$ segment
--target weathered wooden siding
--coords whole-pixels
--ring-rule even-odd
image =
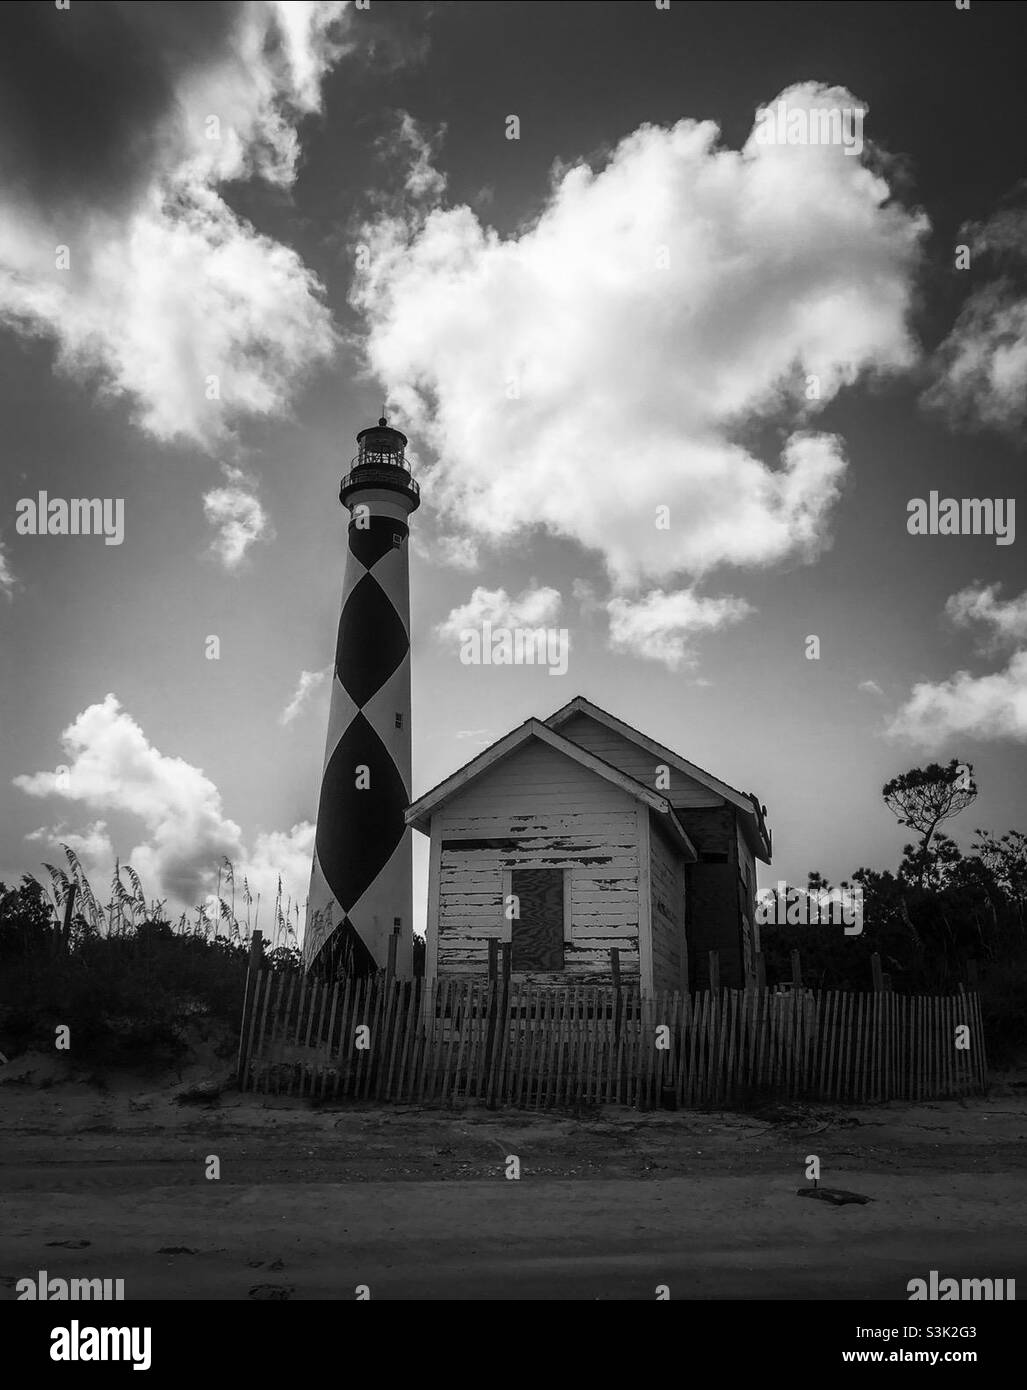
[[[737,843],[740,909],[742,918],[744,968],[749,971],[755,969],[755,952],[760,949],[755,914],[756,860],[744,836],[739,818],[737,824]]]
[[[691,809],[683,808],[678,812],[678,817],[698,853],[717,852],[728,854],[729,858],[737,858],[736,822],[733,808],[724,804],[714,808]]]
[[[584,713],[573,716],[559,728],[558,732],[651,789],[665,795],[675,807],[709,807],[721,805],[723,800],[718,794],[670,766],[668,786],[657,786],[657,771],[661,761],[641,747]]]
[[[650,813],[650,872],[652,911],[652,941],[653,987],[656,991],[683,989],[682,955],[685,945],[685,877],[683,860],[658,823],[658,818]]]
[[[755,897],[756,873],[756,861],[742,830],[739,817],[737,824],[737,849],[739,872],[743,888],[743,901],[751,919]]]
[[[623,976],[639,975],[639,865],[637,801],[627,793],[537,741],[532,741],[469,785],[432,818],[432,837],[439,845],[436,969],[440,977],[481,974],[487,969],[489,939],[510,940],[512,926],[503,915],[503,871],[524,868],[566,869],[571,933],[565,939],[565,969],[557,973],[524,972],[515,977],[524,981],[555,984],[594,983],[609,975],[609,948],[619,947]]]

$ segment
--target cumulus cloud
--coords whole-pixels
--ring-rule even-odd
[[[285,189],[297,176],[300,120],[320,110],[320,79],[343,50],[343,3],[260,3],[207,6],[84,6],[82,17],[36,19],[44,82],[15,81],[6,96],[7,121],[0,149],[0,323],[56,342],[58,369],[95,383],[102,395],[127,399],[137,424],[160,440],[183,440],[211,450],[245,418],[283,414],[303,375],[334,352],[335,335],[319,281],[293,250],[265,236],[229,207],[218,190],[228,181],[258,178]],[[55,74],[64,78],[58,122],[44,102]],[[40,148],[40,126],[59,128],[65,150]],[[104,81],[102,94],[83,81],[82,72]]]
[[[1027,425],[1027,210],[1009,208],[983,223],[967,225],[960,231],[979,276],[978,258],[993,268],[993,278],[977,284],[967,298],[952,329],[933,356],[933,382],[921,398],[923,405],[945,417],[952,425],[965,428],[988,427],[1016,435]]]
[[[302,670],[296,689],[279,716],[279,723],[284,726],[291,724],[307,709],[319,692],[325,689],[333,671],[333,667],[329,666],[317,672]]]
[[[480,586],[475,588],[468,602],[453,609],[443,621],[436,625],[436,632],[444,641],[459,642],[464,631],[481,628],[488,621],[494,629],[535,629],[557,623],[562,605],[562,599],[558,590],[546,586],[526,587],[519,596],[511,597],[503,587],[492,591]]]
[[[243,470],[229,465],[221,465],[226,483],[207,492],[202,499],[206,521],[216,528],[217,533],[211,545],[212,552],[226,569],[232,570],[240,565],[250,545],[262,539],[272,539],[275,532],[257,494],[255,480]]]
[[[995,649],[1009,644],[1016,645],[1027,641],[1027,591],[1010,600],[1000,600],[999,595],[1001,585],[996,583],[989,586],[971,585],[948,598],[945,609],[946,615],[955,625],[966,628],[978,626],[984,629],[982,644],[986,649]]]
[[[948,598],[945,615],[957,626],[978,631],[982,651],[1014,650],[1005,669],[978,677],[962,669],[943,682],[918,682],[887,730],[893,736],[906,737],[925,746],[938,746],[951,736],[964,735],[991,741],[1004,738],[1027,742],[1027,591],[1006,601],[999,597],[1000,585],[971,584]]]
[[[939,746],[953,736],[967,736],[987,740],[1010,739],[1027,742],[1027,650],[1015,653],[1004,670],[983,676],[975,676],[966,670],[957,671],[951,678],[937,683],[926,682],[915,684],[910,695],[887,731],[894,736],[907,738],[926,747]]]
[[[305,899],[308,887],[314,827],[303,821],[285,832],[260,833],[248,847],[238,824],[225,815],[220,791],[201,769],[157,749],[112,693],[84,710],[60,735],[66,761],[64,771],[42,771],[16,777],[13,784],[33,797],[56,797],[102,815],[125,814],[141,822],[146,836],[120,858],[131,862],[149,894],[165,897],[180,908],[193,906],[213,890],[219,861],[226,857],[234,863],[237,883],[248,876],[251,890],[273,904],[279,873],[285,890],[298,903]],[[105,851],[112,860],[110,838],[103,820],[95,820],[82,831],[70,833],[61,825],[45,834],[86,850],[93,868],[107,874],[114,865],[102,862]]]
[[[366,319],[366,357],[415,437],[438,456],[426,479],[434,503],[458,530],[495,542],[538,526],[598,551],[620,589],[685,571],[696,577],[724,564],[765,566],[783,560],[812,560],[830,540],[830,518],[847,467],[840,439],[811,427],[816,412],[863,373],[907,369],[917,356],[906,322],[927,219],[896,202],[885,178],[836,146],[770,146],[749,138],[741,152],[720,147],[715,124],[684,119],[671,128],[644,125],[621,142],[598,173],[583,163],[556,172],[550,194],[530,226],[507,238],[488,226],[467,206],[381,213],[360,230],[371,253],[351,292]],[[792,105],[856,105],[847,92],[805,84],[783,94]],[[746,440],[760,421],[785,427],[779,457],[762,458]],[[655,509],[669,507],[670,526],[655,530]]]
[[[98,820],[86,826],[82,832],[69,829],[66,824],[60,823],[51,827],[42,827],[26,835],[25,839],[31,843],[41,843],[53,847],[66,844],[75,853],[87,874],[97,872],[105,876],[115,862],[115,852],[106,821]]]
[[[609,641],[612,649],[662,663],[672,670],[695,663],[693,644],[698,636],[740,621],[754,611],[744,599],[728,596],[716,598],[700,596],[689,590],[670,592],[655,589],[638,602],[616,596],[607,603],[610,622]]]
[[[878,696],[883,696],[884,692],[881,686],[875,681],[871,679],[867,679],[859,682],[858,687],[858,691]]]
[[[277,882],[281,880],[283,910],[290,899],[293,906],[303,906],[307,899],[315,841],[315,824],[303,820],[286,831],[261,832],[255,836],[252,847],[243,854],[235,870],[237,881],[246,878],[255,901],[258,892],[269,913],[273,908],[277,892]],[[302,938],[302,911],[297,935]],[[262,910],[261,922],[266,924],[268,920]]]

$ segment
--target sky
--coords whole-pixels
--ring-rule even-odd
[[[413,794],[417,797],[528,716],[546,717],[579,693],[767,805],[776,854],[760,883],[896,867],[906,837],[879,796],[889,777],[934,760],[972,763],[979,799],[950,829],[966,850],[976,830],[1027,829],[1027,575],[1015,526],[1027,430],[1027,187],[1018,132],[1027,128],[1017,6],[1005,4],[481,3],[85,3],[0,6],[0,786],[0,879],[10,884],[72,846],[98,886],[120,858],[176,913],[208,895],[224,855],[262,898],[306,899],[345,546],[338,486],[361,430],[382,412],[407,433],[424,504],[412,519]],[[484,624],[566,629],[568,670],[461,662],[460,632]],[[937,497],[998,500],[996,534],[912,534],[910,506]],[[38,496],[108,501],[107,535],[42,534],[30,519]],[[850,111],[849,141],[780,143],[766,133],[781,102],[785,112]],[[415,834],[415,924],[424,920],[427,843]]]

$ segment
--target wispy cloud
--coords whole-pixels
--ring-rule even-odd
[[[1009,434],[1020,434],[1027,423],[1027,209],[1006,209],[985,222],[965,225],[959,234],[969,250],[974,284],[950,333],[937,350],[932,364],[934,380],[921,399],[923,404],[960,428],[990,427]]]
[[[9,601],[13,598],[13,592],[16,585],[16,580],[10,568],[3,541],[0,541],[0,590]]]
[[[74,851],[87,872],[98,871],[104,874],[115,859],[115,852],[106,821],[98,820],[89,824],[80,832],[69,829],[63,821],[51,827],[41,827],[25,836],[28,843],[37,843],[52,847],[65,844]]]
[[[668,592],[656,589],[637,602],[616,596],[606,605],[609,616],[609,641],[612,649],[662,663],[672,670],[695,663],[694,643],[697,637],[741,621],[755,610],[744,600],[735,596],[713,597],[698,596],[691,589]]]
[[[250,545],[260,540],[273,540],[274,530],[257,494],[257,481],[241,469],[223,463],[222,472],[226,480],[224,485],[212,489],[203,495],[204,513],[207,521],[216,528],[217,533],[211,544],[211,550],[226,569],[233,570],[240,565]]]
[[[460,642],[462,632],[480,628],[487,621],[495,628],[523,629],[535,629],[553,624],[558,620],[563,601],[558,590],[545,586],[529,586],[514,598],[504,589],[488,590],[480,586],[475,588],[468,602],[453,609],[443,621],[436,625],[436,632],[445,642]]]
[[[403,111],[399,113],[399,126],[395,140],[388,142],[391,158],[406,153],[411,157],[404,182],[405,191],[413,198],[440,198],[445,191],[447,179],[433,164],[445,134],[445,126],[441,127],[433,136],[429,136],[409,112]]]
[[[1027,591],[1012,599],[1002,600],[998,597],[1001,585],[996,583],[989,586],[971,585],[948,598],[945,609],[946,616],[956,625],[963,628],[979,627],[984,629],[981,638],[983,648],[993,650],[1009,644],[1014,646],[1027,641]]]
[[[329,666],[322,670],[315,672],[305,670],[301,671],[297,686],[291,698],[279,716],[279,723],[284,726],[290,725],[302,714],[313,701],[318,693],[325,688],[332,675],[333,667]]]
[[[447,529],[438,530],[432,519],[426,518],[423,526],[410,532],[410,544],[418,559],[433,565],[442,565],[462,571],[472,571],[478,568],[480,559],[480,547],[478,542],[472,537]]]

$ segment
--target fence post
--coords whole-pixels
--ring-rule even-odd
[[[263,938],[262,933],[259,929],[252,932],[245,984],[237,1067],[237,1084],[242,1090],[249,1061],[248,1042],[250,1014],[255,984],[263,965]]]
[[[766,976],[766,968],[765,959],[761,951],[756,953],[756,985],[758,992],[764,993],[767,987]]]
[[[715,999],[719,995],[720,987],[719,950],[709,950],[709,987],[712,995]]]
[[[621,979],[620,956],[619,948],[610,948],[609,951],[612,983],[615,992],[614,997],[614,1042],[619,1041],[621,1030]]]
[[[487,1108],[494,1108],[490,1090],[490,1083],[498,1017],[499,973],[499,940],[491,937],[488,941],[488,978],[490,999],[489,1012],[487,1023],[484,1068],[482,1075]]]
[[[391,983],[395,977],[398,942],[399,938],[398,929],[394,929],[388,940],[388,948],[386,972],[387,982]]]
[[[487,1109],[497,1109],[497,1095],[501,1090],[501,1081],[509,1043],[509,1001],[511,974],[511,942],[504,941],[500,943],[489,943],[498,945],[500,958],[490,1031],[489,1062],[486,1073],[487,1097]]]
[[[620,953],[619,948],[610,948],[609,951],[612,982],[615,989],[619,990],[621,986]]]
[[[790,953],[792,982],[794,989],[801,989],[802,983],[802,979],[800,957],[800,953],[798,949],[793,949]]]

